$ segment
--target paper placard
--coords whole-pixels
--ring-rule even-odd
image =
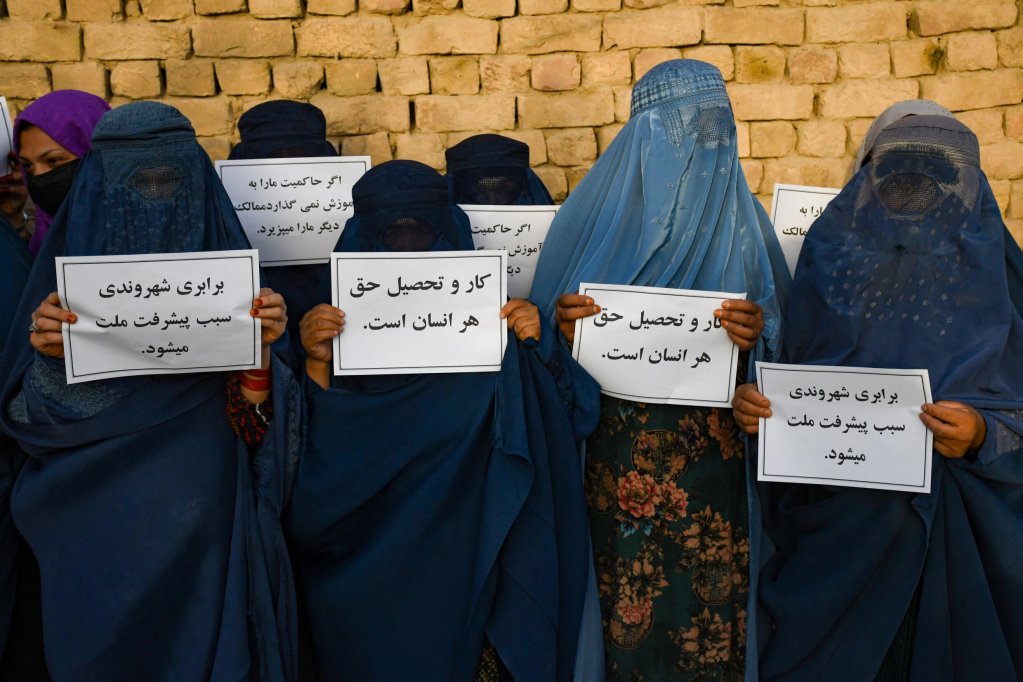
[[[0,95],[0,124],[4,128],[0,133],[0,157],[3,161],[3,170],[0,175],[3,175],[9,172],[7,160],[9,155],[13,149],[13,124],[7,102],[6,97]]]
[[[500,310],[506,301],[508,253],[501,251],[471,252],[335,253],[331,256],[332,303],[346,313],[344,330],[334,341],[334,375],[479,372],[500,370],[507,341],[507,322],[500,318]]]
[[[932,401],[927,370],[899,370],[757,363],[759,389],[771,402],[772,417],[759,420],[759,480],[895,490],[925,493],[930,491],[932,456],[932,434],[919,419],[922,404]]]
[[[739,349],[728,337],[714,313],[725,299],[744,299],[746,294],[581,283],[579,293],[591,297],[602,310],[596,315],[576,321],[574,357],[597,380],[606,395],[639,402],[687,405],[729,406],[734,391]]]
[[[326,263],[347,221],[354,213],[352,205],[352,186],[371,167],[370,156],[356,156],[216,161],[216,168],[251,245],[259,249],[262,266],[276,266]]]
[[[553,205],[529,206],[460,205],[470,219],[474,243],[478,250],[506,250],[509,257],[507,265],[509,298],[527,298],[532,285],[540,252],[551,224],[556,216],[559,207]]]
[[[63,307],[77,314],[77,323],[62,325],[67,382],[74,383],[125,376],[247,369],[256,368],[261,360],[260,323],[249,314],[259,290],[259,262],[256,250],[56,258],[57,286]]]
[[[776,184],[772,201],[771,221],[774,227],[791,274],[794,274],[799,255],[806,233],[812,224],[834,197],[840,193],[841,189],[782,184]]]

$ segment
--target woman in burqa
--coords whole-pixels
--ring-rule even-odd
[[[293,589],[278,516],[287,468],[298,456],[287,437],[297,432],[299,395],[285,363],[270,360],[269,346],[284,332],[285,314],[281,296],[263,288],[250,313],[262,321],[263,362],[272,373],[261,390],[240,389],[245,398],[278,415],[266,426],[262,447],[251,452],[232,429],[226,410],[231,372],[130,377],[67,385],[62,356],[61,323],[75,324],[74,311],[61,310],[55,288],[54,257],[206,251],[249,248],[225,191],[187,121],[176,109],[154,102],[128,104],[107,114],[95,129],[92,144],[30,275],[1,368],[5,382],[0,395],[0,424],[29,456],[14,485],[11,501],[12,518],[38,558],[41,574],[46,662],[54,680],[289,680],[294,671]]]
[[[545,186],[529,165],[529,147],[525,143],[496,134],[480,134],[468,138],[445,151],[447,170],[446,178],[453,203],[473,205],[549,205],[553,202]]]
[[[885,368],[926,368],[935,403],[922,405],[921,421],[934,433],[931,492],[927,494],[810,485],[762,484],[765,560],[760,577],[760,676],[766,680],[905,680],[934,682],[958,680],[1013,680],[1023,678],[1023,296],[1023,254],[1004,227],[998,206],[979,164],[978,140],[965,126],[948,117],[918,115],[896,121],[878,133],[867,162],[810,228],[798,260],[783,355],[786,362]],[[748,433],[757,433],[759,417],[770,418],[770,403],[750,384],[735,394],[736,418]]]
[[[587,569],[587,526],[576,444],[596,426],[597,386],[561,348],[527,300],[512,300],[494,314],[507,318],[510,337],[501,372],[330,377],[332,341],[348,324],[343,311],[323,303],[302,320],[302,340],[307,353],[307,434],[286,525],[296,555],[300,588],[305,595],[320,674],[326,680],[571,680]],[[427,166],[413,161],[392,161],[368,171],[353,189],[355,216],[349,220],[336,249],[343,252],[438,252],[474,249],[468,218],[450,199],[442,176]]]
[[[326,138],[326,121],[323,111],[311,104],[288,100],[276,100],[258,104],[243,114],[237,123],[241,141],[231,150],[229,160],[282,158],[337,157],[337,150]],[[288,307],[288,325],[290,352],[296,367],[303,359],[299,337],[299,324],[306,312],[318,302],[319,277],[324,268],[320,265],[291,265],[265,268],[264,273],[267,285],[284,296]]]
[[[555,318],[569,342],[577,319],[598,313],[600,302],[575,294],[581,281],[746,293],[749,300],[724,302],[716,314],[745,361],[773,358],[780,345],[782,308],[790,281],[778,242],[764,210],[750,192],[739,164],[733,115],[721,75],[715,67],[697,60],[674,60],[653,68],[633,88],[631,118],[559,211],[541,253],[531,295],[548,319]],[[603,396],[600,428],[586,443],[586,480],[609,679],[742,679],[748,587],[748,508],[746,463],[731,409],[645,404]]]

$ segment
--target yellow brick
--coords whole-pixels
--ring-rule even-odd
[[[998,68],[998,56],[996,39],[993,33],[986,31],[981,32],[969,32],[952,34],[947,36],[945,46],[947,67],[954,71],[969,71]]]
[[[194,0],[195,10],[197,14],[206,15],[213,15],[226,14],[244,11],[246,6],[245,0]]]
[[[566,169],[565,175],[569,193],[573,191],[585,177],[592,166],[592,164],[587,164],[582,166]]]
[[[391,135],[392,144],[395,149],[397,158],[418,161],[441,171],[445,166],[445,145],[446,137],[440,134],[430,133],[396,133]]]
[[[826,187],[844,187],[847,178],[849,166],[847,160],[841,159],[787,157],[779,159],[768,159],[763,162],[763,178],[758,191],[773,192],[774,186],[779,183],[784,183]]]
[[[597,143],[593,130],[589,128],[567,128],[547,132],[545,137],[548,158],[551,163],[562,166],[576,166],[595,160],[597,156]]]
[[[968,0],[960,2],[949,2],[945,0],[916,3],[911,25],[919,36],[928,36],[972,29],[987,29],[1008,27],[1015,23],[1017,15],[1016,3],[1012,0],[1000,0],[988,1]]]
[[[338,97],[322,92],[310,98],[310,102],[322,110],[327,118],[328,135],[361,135],[380,132],[404,132],[410,129],[410,112],[408,97],[375,95],[348,97]]]
[[[887,44],[851,44],[840,47],[838,51],[840,72],[843,78],[863,78],[880,79],[887,78],[890,72],[890,58]]]
[[[541,15],[554,14],[566,11],[569,5],[568,0],[519,0],[518,7],[520,15]],[[620,3],[620,0],[615,1]]]
[[[0,92],[10,98],[35,99],[49,92],[50,88],[49,76],[46,67],[39,64],[27,64],[5,63],[0,65]]]
[[[624,126],[624,123],[614,123],[600,127],[596,130],[597,142],[599,154],[603,154],[613,141],[614,139]]]
[[[628,86],[618,86],[612,87],[614,106],[614,117],[616,122],[626,122],[630,118],[631,110],[631,103],[632,85]]]
[[[166,61],[164,65],[167,93],[176,96],[211,96],[216,94],[216,84],[213,62],[199,59],[174,59]]]
[[[759,192],[761,188],[764,171],[763,162],[751,159],[741,159],[740,164],[749,189],[753,193]]]
[[[69,89],[82,90],[106,98],[107,94],[107,75],[106,70],[100,62],[85,61],[66,64],[54,64],[51,69],[51,77],[54,90]]]
[[[63,14],[60,0],[6,0],[7,15],[13,19],[46,20],[53,21],[60,20]]]
[[[1014,218],[1023,218],[1023,181],[1015,181],[1010,183],[1010,187],[1008,207],[1008,215]],[[1003,215],[1006,213],[1003,210]]]
[[[734,7],[739,8],[754,6],[779,6],[779,0],[734,0]]]
[[[230,134],[233,126],[230,103],[228,99],[223,97],[209,98],[174,98],[168,97],[160,101],[176,108],[189,119],[198,136],[213,136]]]
[[[700,42],[702,20],[700,8],[668,6],[661,8],[645,10],[624,11],[607,15],[604,21],[604,47],[609,48],[613,46],[623,49],[638,47],[664,47],[695,44]],[[591,47],[585,51],[594,51]]]
[[[850,80],[823,87],[820,94],[819,114],[825,118],[844,118],[876,116],[893,104],[908,99],[914,99],[919,95],[916,81],[884,80]]]
[[[742,83],[779,82],[784,78],[786,61],[785,53],[781,48],[773,46],[741,46],[736,48],[735,61],[735,81]]]
[[[0,61],[48,62],[65,61],[77,61],[81,58],[80,41],[80,30],[77,24],[66,22],[9,20],[0,22]],[[185,34],[187,41],[187,28]]]
[[[544,166],[534,169],[538,176],[546,187],[552,198],[556,202],[564,201],[568,193],[567,184],[564,171],[556,166]]]
[[[1006,227],[1015,240],[1018,245],[1023,245],[1023,219],[1013,219],[1005,221]]]
[[[151,21],[167,21],[181,19],[193,15],[193,4],[192,0],[140,0],[141,9],[144,17]]]
[[[657,65],[672,60],[681,58],[681,50],[677,48],[647,48],[636,53],[633,62],[633,78],[634,82],[638,82],[647,72]]]
[[[220,136],[216,137],[197,137],[197,141],[210,158],[211,161],[226,160],[229,155],[231,146],[229,138],[225,136]]]
[[[685,58],[703,61],[711,64],[717,67],[721,73],[724,80],[733,80],[735,73],[735,61],[731,47],[722,45],[717,45],[701,46],[703,45],[684,49],[684,54]]]
[[[261,95],[267,93],[270,88],[270,72],[268,64],[264,61],[254,60],[228,59],[217,62],[215,66],[216,75],[221,90],[225,93],[231,95]]]
[[[1023,106],[1014,106],[1005,109],[1005,132],[1007,136],[1023,142]]]
[[[736,135],[737,151],[740,158],[748,158],[751,154],[750,131],[750,122],[736,121]]]
[[[789,54],[788,61],[789,79],[792,84],[826,83],[833,82],[837,75],[838,64],[836,50],[815,46],[793,49]]]
[[[488,93],[503,92],[520,92],[530,89],[530,78],[531,58],[521,55],[502,55],[500,56],[486,56],[480,57],[480,78],[483,91]]]
[[[497,18],[514,16],[516,8],[516,0],[462,0],[463,11],[469,16],[487,18]]]
[[[438,57],[429,59],[429,74],[431,93],[436,94],[478,94],[480,87],[480,72],[478,59],[472,57]]]
[[[348,156],[370,156],[373,165],[377,165],[392,159],[392,151],[387,132],[382,132],[366,135],[344,137],[341,141],[341,154]]]
[[[981,146],[981,164],[987,176],[992,179],[1017,179],[1023,177],[1023,143],[1013,140],[1004,140],[996,143]]]
[[[797,131],[798,137],[797,150],[800,155],[808,157],[820,157],[839,158],[844,156],[846,152],[846,128],[841,122],[824,120],[811,120],[797,124]]]
[[[294,18],[302,16],[302,5],[301,0],[248,0],[248,10],[251,15],[260,18]]]
[[[577,12],[598,12],[602,11],[607,12],[609,11],[614,12],[620,10],[622,5],[622,0],[572,0],[571,5],[572,9]]]
[[[1008,180],[989,180],[989,184],[993,195],[999,207],[1003,217],[1007,216],[1010,207],[1012,186],[1012,182]]]
[[[409,9],[409,0],[363,0],[360,4],[360,9],[365,12],[393,15],[402,14]]]
[[[276,91],[282,96],[289,99],[307,99],[320,90],[324,80],[324,71],[322,65],[316,62],[302,61],[289,61],[275,64],[273,68],[273,81]]]
[[[382,16],[357,16],[333,18],[308,18],[296,30],[297,52],[300,56],[345,57],[359,58],[378,57],[387,57],[395,54],[397,45],[390,19]]]
[[[600,85],[628,84],[631,80],[632,74],[632,67],[629,53],[624,51],[609,51],[607,52],[591,53],[582,55],[582,86],[589,87]]]
[[[416,16],[441,15],[447,15],[452,13],[459,7],[461,0],[412,0],[413,14]]]
[[[574,54],[551,54],[534,57],[531,69],[531,84],[534,89],[542,91],[561,91],[574,89],[580,84],[581,70],[579,62]]]
[[[405,57],[378,61],[377,66],[382,92],[388,95],[412,95],[430,93],[430,82],[428,64],[426,58]]]
[[[1023,100],[1023,83],[1020,72],[1016,70],[999,70],[960,74],[949,74],[924,77],[920,79],[923,98],[935,100],[953,111],[985,108],[995,106],[1016,104]]]
[[[345,59],[338,62],[327,63],[325,69],[326,74],[327,88],[331,95],[348,96],[367,94],[376,91],[377,79],[376,61],[369,59]]]
[[[813,108],[814,92],[812,86],[806,85],[765,84],[728,84],[727,87],[736,119],[749,121],[781,119],[785,120],[808,119],[811,115]]]
[[[1016,67],[1023,66],[1023,27],[1019,26],[996,33],[997,46],[999,59],[1003,66]]]
[[[507,130],[515,127],[515,97],[507,95],[444,96],[440,95],[429,95],[415,98],[415,118],[417,128],[424,132],[438,132],[480,130]]]
[[[848,136],[847,137],[847,147],[846,151],[847,155],[854,157],[858,152],[860,146],[875,118],[865,118],[847,121]]]
[[[595,52],[599,50],[601,45],[601,17],[585,14],[558,15],[534,17],[526,16],[501,20],[501,49],[505,53],[537,54],[564,51]]]
[[[976,135],[980,144],[988,144],[1000,141],[1004,138],[1003,127],[1003,118],[1002,111],[998,109],[981,109],[972,111],[960,112],[956,117],[959,121],[971,129]]]
[[[356,0],[308,0],[307,5],[307,10],[309,14],[314,14],[337,15],[339,16],[351,14],[356,10]]]
[[[588,93],[530,94],[521,95],[518,99],[520,124],[528,128],[550,128],[598,126],[615,122],[615,97],[610,89],[598,89]]]
[[[843,42],[869,42],[898,39],[906,37],[908,16],[904,3],[898,2],[875,2],[828,8],[811,8],[806,10],[806,34],[807,42],[818,43]]]
[[[420,18],[404,16],[395,18],[394,22],[398,35],[399,48],[402,53],[410,55],[429,54],[494,54],[497,50],[499,25],[497,21],[486,19],[454,15],[450,16],[439,15]]]
[[[891,53],[894,75],[898,78],[902,78],[933,74],[935,73],[944,55],[944,51],[936,40],[928,38],[895,42],[891,44]]]
[[[67,19],[73,21],[110,21],[119,19],[123,16],[122,5],[122,0],[65,0]]]
[[[785,121],[770,121],[768,122],[754,122],[750,124],[751,155],[756,158],[773,157],[783,157],[793,150],[796,144],[796,133],[792,124]]]
[[[200,19],[193,26],[194,51],[197,56],[254,58],[259,57],[289,56],[294,53],[294,43],[291,22],[287,20],[260,20],[244,18],[225,18],[221,19]]]
[[[804,19],[802,10],[794,9],[777,9],[755,8],[745,9],[707,8],[705,19],[704,42],[709,43],[738,44],[766,44],[797,45],[803,42]]]

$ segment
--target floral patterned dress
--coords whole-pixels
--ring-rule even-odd
[[[664,680],[726,681],[743,679],[749,552],[747,528],[748,511],[743,443],[730,409],[640,404],[602,395],[602,415],[599,430],[588,440],[586,483],[607,656],[608,681],[649,682]]]

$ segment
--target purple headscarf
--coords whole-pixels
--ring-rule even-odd
[[[77,157],[82,157],[91,147],[92,132],[100,119],[112,107],[100,97],[77,90],[58,90],[43,96],[24,109],[13,124],[13,147],[15,154],[20,154],[20,132],[24,125],[30,124],[40,129]],[[53,217],[37,206],[35,210],[36,218],[36,229],[29,243],[29,249],[33,254],[37,253],[48,230]]]

